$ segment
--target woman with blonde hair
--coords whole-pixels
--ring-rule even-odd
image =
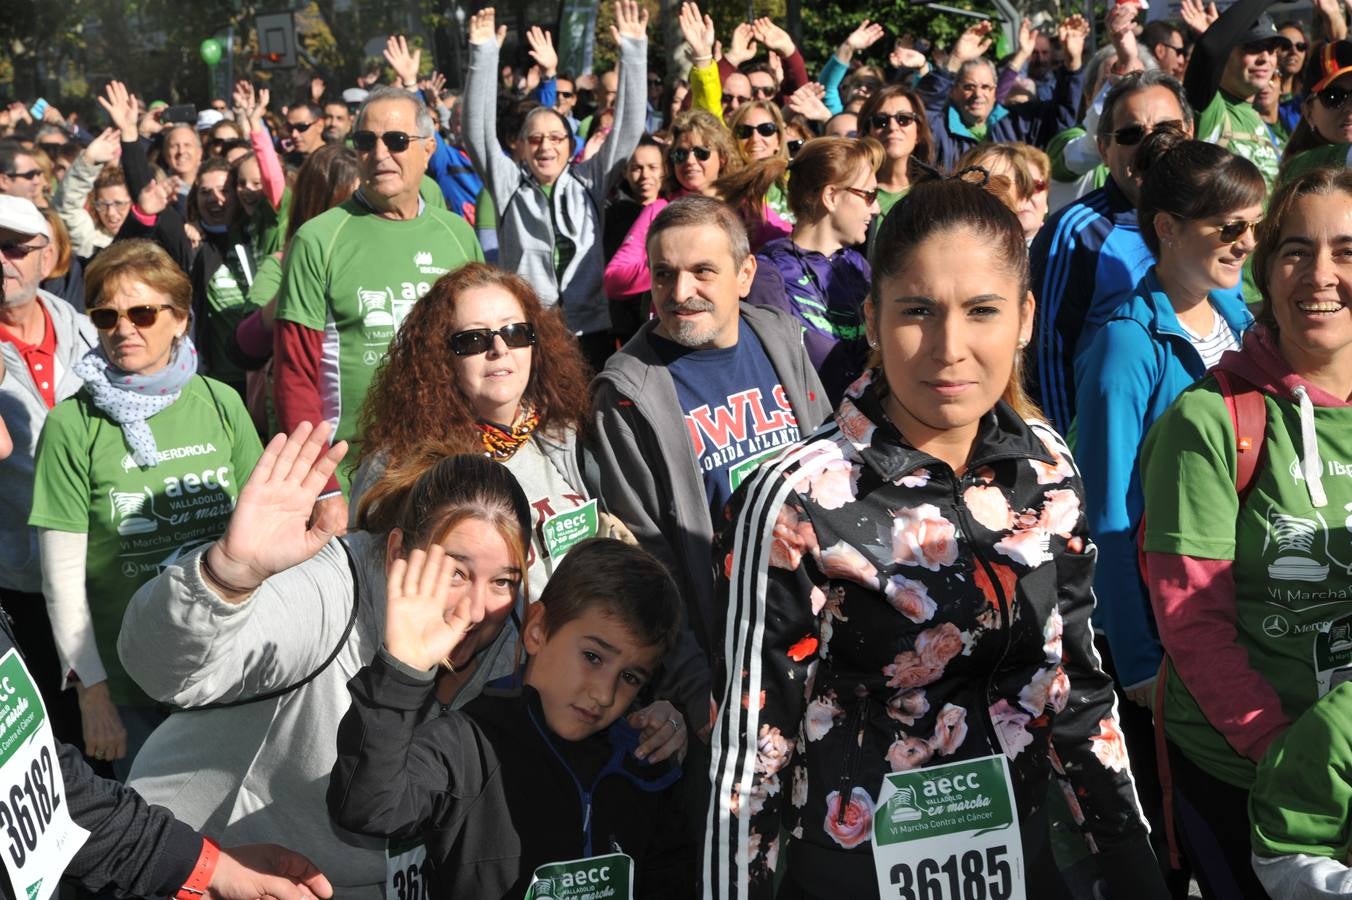
[[[961,172],[965,169],[983,168],[990,176],[1004,178],[1008,181],[1007,203],[1019,218],[1027,242],[1031,243],[1047,217],[1051,163],[1047,154],[1035,147],[1022,143],[1001,143],[997,144],[980,144],[967,151],[958,161],[954,171]]]

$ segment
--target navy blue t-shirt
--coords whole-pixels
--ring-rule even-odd
[[[654,335],[650,338],[672,377],[715,523],[721,521],[721,512],[737,487],[757,466],[785,446],[799,440],[799,429],[787,395],[757,335],[743,323],[736,346],[724,349],[692,350]]]

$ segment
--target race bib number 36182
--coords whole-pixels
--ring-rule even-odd
[[[885,900],[1026,900],[1021,840],[1007,763],[1003,754],[885,776],[874,818],[873,853],[881,897]]]
[[[0,843],[5,872],[15,897],[24,900],[45,900],[56,891],[61,874],[90,834],[71,820],[52,732],[40,695],[17,651],[11,648],[0,660]]]

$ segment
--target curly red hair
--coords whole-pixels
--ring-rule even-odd
[[[524,278],[475,261],[441,277],[406,315],[368,392],[360,414],[361,460],[383,452],[393,461],[434,437],[460,452],[482,453],[479,434],[473,427],[478,418],[457,384],[457,375],[448,341],[452,332],[457,299],[467,290],[495,286],[509,292],[521,305],[525,320],[533,325],[538,339],[533,349],[531,370],[523,398],[533,404],[540,418],[537,430],[557,433],[569,428],[581,430],[589,408],[589,369],[575,341],[556,309],[544,310],[535,291]]]

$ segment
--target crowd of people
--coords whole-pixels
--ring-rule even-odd
[[[552,34],[535,25],[519,36],[531,65],[510,65],[494,7],[470,16],[464,91],[451,91],[402,35],[386,40],[387,84],[239,84],[185,112],[116,79],[99,87],[102,130],[30,97],[0,109],[0,864],[0,896],[281,898],[856,897],[1288,900],[1352,895],[1352,428],[1352,40],[1339,0],[1315,0],[1309,19],[1273,22],[1267,0],[1183,1],[1177,23],[1114,3],[1095,48],[1083,17],[1024,19],[1006,56],[984,18],[945,47],[905,33],[872,65],[888,24],[862,20],[826,60],[808,60],[780,24],[759,18],[722,35],[693,1],[681,5],[679,69],[653,70],[648,11],[635,0],[614,0],[614,69],[561,72]]]

